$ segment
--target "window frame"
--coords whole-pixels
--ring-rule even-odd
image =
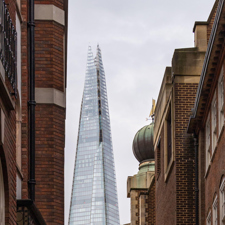
[[[206,221],[206,225],[211,225],[212,223],[212,215],[211,210],[210,210],[207,216]]]
[[[220,75],[218,81],[218,132],[219,130],[218,134],[220,137],[223,128],[224,126],[224,71],[223,67],[222,67]]]
[[[213,207],[213,216],[212,217],[213,221],[212,225],[218,225],[218,200],[217,196],[216,196],[213,202],[212,209]]]
[[[205,147],[206,163],[206,171],[207,171],[210,165],[211,157],[211,126],[210,113],[208,113],[208,116],[206,121],[205,130]]]
[[[163,151],[164,157],[164,181],[167,182],[168,177],[174,161],[174,124],[173,110],[172,101],[171,102],[172,97],[171,97],[168,103],[167,107],[165,111],[164,126],[164,141],[163,145],[164,147]],[[168,143],[167,126],[168,116],[170,116],[171,124],[171,154],[169,162],[168,160]]]
[[[156,170],[157,174],[157,179],[158,179],[161,173],[161,144],[162,146],[161,139],[161,135],[158,140],[156,148],[157,154],[157,172]]]
[[[216,92],[215,90],[211,104],[211,142],[212,148],[211,146],[212,155],[212,157],[214,153],[217,145],[217,97]]]
[[[224,224],[225,224],[225,177],[224,177],[221,183],[220,188],[220,221],[221,225]]]

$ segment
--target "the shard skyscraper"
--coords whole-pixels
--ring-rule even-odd
[[[109,114],[105,76],[100,49],[98,45],[95,60],[90,46],[88,52],[87,64],[85,82],[82,102],[81,107],[79,128],[73,181],[69,220],[69,225],[120,225],[119,218],[117,194],[116,182],[114,166],[114,158],[112,146]]]

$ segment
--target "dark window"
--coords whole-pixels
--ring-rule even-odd
[[[161,137],[160,137],[157,144],[157,163],[156,168],[157,166],[157,177],[158,177],[161,171]]]
[[[171,123],[171,108],[170,106],[166,121],[167,133],[167,165],[169,165],[172,155],[172,135],[171,128],[172,130]]]

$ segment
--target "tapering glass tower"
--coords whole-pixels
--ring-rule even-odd
[[[111,137],[110,121],[109,116],[105,76],[100,49],[97,45],[97,54],[94,60],[90,46],[88,52],[87,64],[85,82],[80,117],[74,172],[71,200],[69,221],[69,225],[79,225],[83,224],[88,225],[120,225],[119,218],[117,192],[114,165],[114,160]]]

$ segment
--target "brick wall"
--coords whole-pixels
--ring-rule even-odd
[[[8,108],[6,101],[8,101],[0,93],[0,110],[3,110],[5,118],[3,125],[0,121],[0,126],[4,126],[4,142],[1,146],[0,142],[0,157],[2,162],[4,182],[5,196],[5,223],[11,225],[16,223],[16,209],[17,211],[16,204],[16,111]],[[10,13],[10,17],[12,20],[14,26],[16,26],[15,21],[15,15],[16,11],[15,2],[16,1],[10,0],[6,2]],[[8,92],[14,92],[8,78],[6,76],[5,82]],[[12,96],[10,96],[11,100],[15,103],[16,99]]]
[[[161,135],[160,133],[161,141],[161,172],[156,180],[155,193],[156,209],[155,207],[156,215],[156,225],[167,224],[176,224],[176,185],[175,168],[176,167],[172,166],[169,178],[166,183],[164,177],[164,125],[161,130]],[[156,152],[155,151],[155,156],[157,162],[157,156]],[[156,170],[157,168],[157,163],[156,164]]]
[[[198,84],[194,83],[176,83],[175,86],[175,150],[176,172],[176,217],[177,219],[176,224],[193,224],[195,216],[195,197],[194,187],[195,183],[194,166],[195,166],[194,161],[194,150],[193,139],[191,134],[187,134],[187,128],[189,120],[191,113],[191,109],[193,108]]]
[[[202,151],[202,149],[205,149],[205,132],[200,132],[198,136],[199,152],[198,159],[199,157],[199,220],[200,224],[205,224],[205,220],[206,216],[205,211],[205,160],[206,156],[205,155],[205,151]]]
[[[4,98],[3,100],[0,96],[0,108],[3,109],[5,115],[4,134],[4,143],[2,147],[0,144],[0,155],[2,162],[3,169],[3,173],[5,185],[5,196],[6,206],[5,210],[6,216],[6,223],[12,225],[10,224],[15,224],[16,220],[16,120],[15,111],[13,110],[9,110],[5,107],[4,106]]]
[[[225,175],[225,150],[224,152],[225,146],[225,136],[224,127],[222,130],[220,135],[219,137],[218,128],[218,109],[217,111],[217,144],[213,154],[211,153],[211,159],[210,166],[208,169],[207,174],[205,164],[202,164],[201,169],[204,173],[205,175],[204,179],[205,187],[204,185],[205,203],[205,207],[202,208],[202,212],[204,210],[203,216],[206,218],[209,210],[212,209],[213,200],[217,194],[218,200],[218,220],[221,221],[220,210],[220,192],[219,187],[220,189],[221,182]],[[201,153],[201,154],[205,156],[205,136],[203,136],[202,139],[202,145],[200,149]],[[217,93],[217,98],[218,96],[218,86],[215,90]],[[201,133],[204,133],[204,129],[202,129]],[[216,84],[219,80],[215,80]],[[213,92],[210,94],[212,95],[215,93]],[[223,61],[223,65],[224,67],[224,63]],[[217,103],[218,105],[218,100]],[[208,113],[207,111],[206,114]]]
[[[192,107],[193,109],[198,83],[174,83],[174,97],[171,101],[175,103],[174,108],[175,146],[175,160],[170,169],[169,174],[165,180],[164,155],[164,125],[160,132],[161,141],[160,146],[161,152],[155,151],[156,162],[156,171],[158,171],[158,165],[160,160],[161,172],[156,177],[156,189],[155,193],[156,209],[156,224],[160,225],[163,224],[193,224],[195,216],[195,195],[194,188],[195,184],[194,169],[194,148],[192,135],[187,134],[187,129]]]
[[[65,110],[57,106],[41,105],[37,105],[36,108],[36,183],[37,181],[36,190],[36,203],[43,216],[48,224],[64,224],[64,156],[64,141],[65,127],[64,129]]]
[[[64,91],[64,67],[63,63],[64,43],[64,28],[63,26],[52,21],[36,21],[35,34],[35,48],[36,52],[35,56],[36,68],[36,87],[49,88],[55,88],[61,91]]]
[[[65,131],[65,108],[52,104],[44,104],[37,104],[35,109],[36,115],[36,170],[35,168],[36,176],[36,204],[47,224],[64,224],[64,153]],[[50,21],[35,21],[35,82],[36,88],[53,88],[63,92],[65,88],[64,73],[64,38],[65,28],[56,22]],[[28,7],[26,0],[21,0],[21,12],[24,20],[21,27],[22,31],[22,44],[21,48],[22,64],[22,172],[24,176],[22,187],[22,199],[29,199],[28,185],[29,175],[29,153],[28,144],[29,136],[28,119],[29,119],[27,103],[29,99],[28,54],[28,35],[27,27],[28,17],[27,13]],[[35,1],[35,4],[53,4],[61,9],[64,9],[64,0],[44,1]]]

